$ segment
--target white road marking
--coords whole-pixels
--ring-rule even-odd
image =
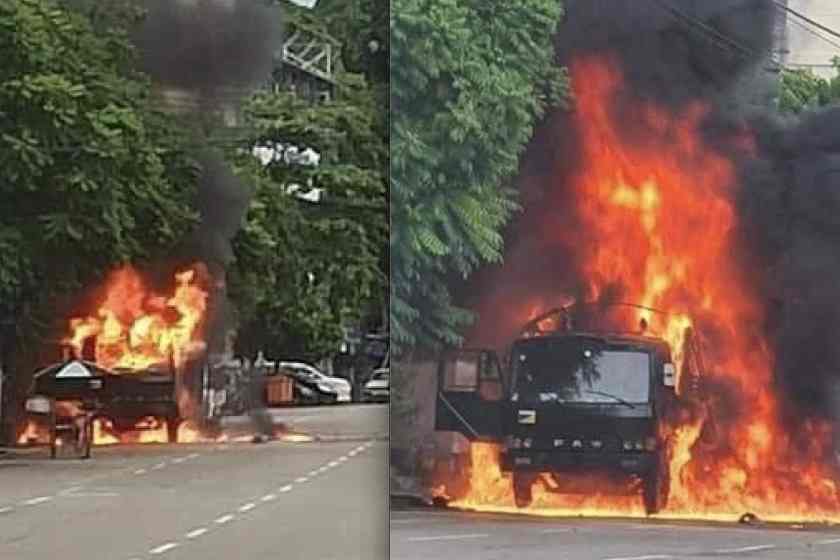
[[[569,528],[551,528],[549,529],[545,529],[540,531],[540,533],[545,534],[564,533],[569,532],[572,530]]]
[[[134,474],[137,475],[141,475],[146,473],[147,472],[146,469],[142,469],[142,468],[134,471]]]
[[[620,557],[605,559],[603,560],[667,560],[673,558],[672,556],[668,555],[644,555],[646,556],[624,557]]]
[[[337,460],[342,463],[347,461],[348,460],[347,456],[342,456]]]
[[[267,494],[263,496],[262,495],[261,501],[266,502],[268,502],[273,500],[277,498],[278,497],[274,494]]]
[[[304,483],[308,481],[308,478],[306,477],[299,477],[294,481],[297,483]]]
[[[187,539],[193,539],[198,537],[208,532],[208,528],[202,527],[189,532],[185,535]]]
[[[6,507],[4,507],[0,508],[0,514],[8,513],[9,512],[13,510],[13,508],[8,506]]]
[[[114,492],[78,492],[80,493],[69,494],[66,496],[71,497],[117,497],[121,494]]]
[[[312,477],[317,476],[318,473],[319,475],[319,471],[318,469],[310,471],[307,475],[308,477]]]
[[[199,457],[200,454],[198,453],[192,453],[188,455],[185,457],[188,459],[193,459]],[[226,446],[222,446],[223,449],[225,449],[228,447]]]
[[[175,464],[179,464],[187,460],[187,457],[179,457],[172,459],[172,461]]]
[[[293,486],[291,485],[287,485],[285,486],[280,488],[279,491],[279,492],[283,493],[287,492],[291,490]]]
[[[463,534],[459,535],[445,535],[422,537],[412,537],[407,539],[407,541],[416,542],[436,541],[443,540],[453,540],[468,539],[485,538],[489,536],[488,534]]]
[[[252,502],[253,503],[249,503],[245,504],[237,510],[243,513],[244,513],[253,509],[256,507],[256,504]]]
[[[827,539],[819,541],[818,541],[814,544],[821,545],[825,545],[840,544],[840,538],[835,538],[837,539]],[[1,513],[3,511],[1,510],[0,510]]]
[[[157,555],[162,554],[177,547],[178,543],[170,542],[159,546],[149,551],[150,554]]]
[[[35,505],[47,502],[53,499],[52,496],[41,496],[43,497],[38,497],[27,500],[22,503],[25,505]]]
[[[234,519],[234,515],[231,514],[227,514],[216,519],[214,523],[220,524],[224,524],[229,522]]]
[[[58,493],[58,495],[62,496],[75,493],[76,492],[82,489],[82,486],[72,486]]]
[[[763,550],[767,550],[776,548],[776,545],[755,545],[751,546],[729,549],[724,549],[716,550],[715,553],[722,554],[726,554],[746,552],[750,552]]]
[[[320,474],[329,470],[328,467],[321,467],[316,471]]]
[[[331,461],[328,465],[328,467],[332,468],[335,467],[339,465],[339,462],[337,461]]]
[[[164,468],[166,465],[166,463],[164,462],[157,464],[150,468],[153,470],[158,470]]]

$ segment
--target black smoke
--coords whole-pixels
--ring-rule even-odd
[[[149,74],[170,109],[196,121],[204,121],[207,114],[214,113],[218,123],[226,115],[235,114],[240,105],[255,89],[270,82],[274,64],[282,46],[282,16],[276,3],[263,0],[143,0],[145,18],[133,38],[138,49],[140,69]],[[234,259],[231,241],[241,226],[252,196],[251,187],[235,176],[207,131],[197,128],[194,155],[201,168],[196,204],[200,217],[200,225],[184,243],[178,255],[182,261],[197,260],[206,264],[215,281],[216,289],[209,312],[208,341],[211,347],[220,350],[224,347],[227,332],[232,326],[234,312],[226,298],[225,269]]]
[[[583,54],[608,54],[619,62],[626,82],[610,110],[626,127],[628,135],[634,134],[634,108],[641,101],[652,101],[678,114],[689,103],[700,100],[713,108],[702,129],[708,143],[730,156],[739,170],[737,252],[744,274],[760,293],[767,324],[744,326],[763,331],[777,357],[776,378],[790,416],[829,415],[840,408],[831,396],[840,379],[840,296],[840,107],[797,118],[781,119],[774,105],[779,69],[771,56],[779,13],[769,0],[570,0],[557,39],[558,63],[565,65]],[[576,219],[566,178],[577,169],[575,125],[566,109],[557,109],[543,121],[525,154],[518,179],[523,210],[506,231],[505,263],[482,269],[460,296],[461,303],[479,312],[480,318],[468,338],[471,345],[503,346],[516,335],[524,302],[548,308],[581,293],[582,281],[576,263],[584,256],[573,239],[545,234],[553,229],[574,232]],[[754,132],[756,148],[749,156],[735,147],[739,129]]]

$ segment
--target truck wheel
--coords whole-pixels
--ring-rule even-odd
[[[532,502],[533,498],[532,489],[533,485],[536,480],[536,476],[529,473],[519,473],[513,472],[513,491],[515,504],[517,508],[527,508]]]
[[[666,508],[670,489],[670,474],[668,466],[663,458],[654,470],[650,472],[644,480],[643,489],[643,499],[646,515],[653,515],[661,511]]]

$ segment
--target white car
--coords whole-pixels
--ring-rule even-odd
[[[374,371],[369,381],[364,386],[362,396],[363,402],[388,402],[390,394],[389,377],[389,368],[381,368]]]
[[[316,382],[322,384],[332,387],[336,394],[336,398],[337,402],[352,402],[352,391],[351,384],[346,379],[328,376],[320,371],[312,365],[302,362],[281,362],[277,365],[281,369],[289,369],[304,375]]]

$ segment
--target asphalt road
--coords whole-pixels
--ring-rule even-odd
[[[127,560],[138,559],[204,560],[349,559],[374,560],[387,558],[387,437],[388,429],[387,406],[376,405],[351,405],[274,411],[275,420],[317,439],[300,442],[277,441],[261,445],[247,443],[114,446],[95,448],[93,460],[50,460],[41,452],[14,453],[0,461],[0,560]],[[230,419],[228,428],[242,434],[245,419]]]
[[[726,560],[835,560],[840,558],[840,528],[819,527],[797,528],[790,526],[752,526],[721,524],[566,518],[558,519],[479,514],[444,510],[418,509],[414,510],[395,510],[391,512],[390,551],[392,560],[423,560],[431,558],[456,558],[460,560],[499,560],[504,559],[537,560],[681,560],[703,559]]]

